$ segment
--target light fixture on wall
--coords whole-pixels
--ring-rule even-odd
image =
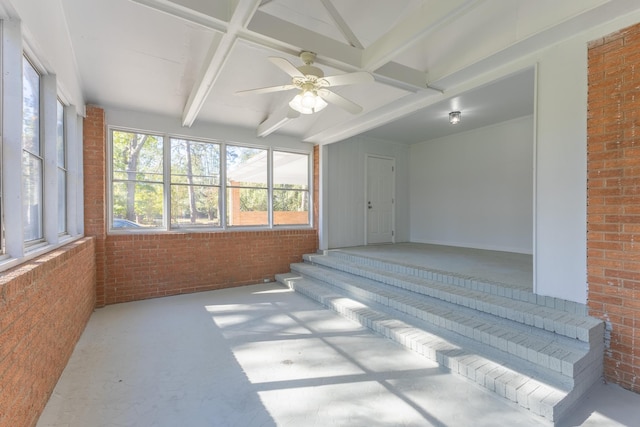
[[[328,105],[327,102],[318,95],[312,84],[304,84],[300,93],[299,93],[290,101],[289,106],[293,109],[303,114],[312,114],[320,111]]]
[[[458,124],[461,120],[461,112],[459,111],[454,111],[449,113],[449,120],[450,124]]]

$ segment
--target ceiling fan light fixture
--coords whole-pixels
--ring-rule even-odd
[[[293,109],[303,114],[312,114],[320,111],[325,108],[328,104],[319,96],[313,91],[307,90],[309,91],[303,91],[298,94],[290,101],[289,106]]]
[[[461,120],[461,112],[459,111],[454,111],[449,113],[449,120],[450,124],[458,124]]]

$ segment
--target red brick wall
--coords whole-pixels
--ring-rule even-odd
[[[591,42],[588,48],[589,81],[588,96],[588,276],[589,289],[588,304],[590,314],[606,320],[610,334],[605,360],[605,379],[640,393],[640,126],[640,24]]]
[[[96,285],[96,306],[100,307],[105,305],[105,287],[104,283],[106,255],[105,251],[106,229],[106,183],[106,147],[105,142],[106,138],[105,115],[103,109],[93,106],[87,106],[83,127],[84,197],[84,213],[85,235],[95,236],[97,280]]]
[[[317,251],[317,230],[279,230],[196,233],[163,233],[138,235],[106,235],[106,192],[105,181],[106,149],[105,117],[102,108],[88,107],[84,126],[85,180],[85,234],[96,236],[97,280],[97,306],[135,300],[192,292],[259,283],[266,279],[272,280],[275,274],[289,271],[289,263],[300,261],[303,254]],[[315,204],[318,192],[314,192]]]
[[[106,304],[244,285],[260,283],[265,279],[273,280],[275,274],[289,271],[289,263],[301,261],[301,254],[317,251],[316,234],[315,230],[280,230],[276,231],[249,231],[177,234],[127,235],[112,235],[107,238],[106,249],[107,258],[106,271]]]
[[[95,304],[95,273],[94,240],[89,237],[65,246],[0,274],[0,426],[34,426],[83,331]]]

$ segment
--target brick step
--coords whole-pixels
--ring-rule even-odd
[[[279,281],[337,311],[435,361],[461,375],[553,422],[557,422],[602,375],[604,344],[604,323],[587,315],[584,305],[555,298],[543,297],[511,286],[449,272],[438,271],[351,253],[346,250],[332,250],[321,254],[304,255],[304,263],[291,264],[292,273],[277,276]]]
[[[533,327],[549,331],[569,338],[576,339],[597,346],[601,345],[605,326],[601,320],[577,313],[575,309],[565,310],[520,299],[521,292],[511,288],[505,288],[502,296],[495,287],[481,286],[471,278],[459,283],[453,283],[451,276],[433,275],[429,271],[360,256],[353,256],[337,251],[329,251],[327,255],[308,254],[303,257],[306,262],[330,268],[444,301]],[[572,305],[567,302],[561,305],[563,309]]]
[[[529,373],[551,379],[558,374],[565,377],[555,379],[573,387],[575,381],[580,381],[584,370],[599,362],[596,352],[590,352],[588,344],[541,329],[500,318],[465,307],[460,306],[354,275],[320,266],[305,263],[291,265],[291,270],[307,278],[326,283],[339,289],[346,295],[367,304],[373,302],[446,330],[463,336],[475,342],[475,346],[486,346],[507,353],[506,358],[518,358],[527,363]]]
[[[455,374],[465,377],[487,389],[550,421],[557,421],[567,412],[578,399],[600,376],[597,369],[584,370],[583,379],[580,384],[571,384],[563,374],[549,370],[543,373],[539,366],[493,347],[482,345],[472,339],[436,325],[430,324],[419,318],[373,301],[364,302],[348,295],[344,290],[313,278],[304,277],[298,273],[289,273],[276,276],[278,281],[384,336],[438,363]]]
[[[325,256],[352,262],[363,267],[371,267],[397,274],[403,277],[415,277],[441,283],[463,287],[469,289],[520,301],[527,302],[542,307],[546,307],[581,316],[587,316],[587,309],[586,305],[554,297],[538,295],[530,291],[512,287],[508,284],[491,281],[485,279],[442,270],[389,261],[379,258],[350,253],[346,250],[325,250]],[[310,254],[311,257],[318,254]]]

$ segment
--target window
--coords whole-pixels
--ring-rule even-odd
[[[35,242],[43,239],[43,156],[40,139],[40,75],[26,57],[23,57],[23,130],[22,134],[23,192],[23,234],[25,242]]]
[[[112,186],[113,228],[156,228],[165,226],[164,218],[163,193],[164,182],[163,177],[163,137],[155,135],[118,131],[113,131],[112,136],[112,160],[113,182]]]
[[[212,227],[220,226],[220,207],[219,203],[220,187],[220,145],[215,143],[198,142],[181,139],[171,138],[171,190],[170,194],[171,202],[171,228]]]
[[[279,151],[274,151],[273,156],[273,222],[277,225],[309,224],[309,155]]]
[[[194,140],[175,136],[111,129],[111,220],[110,229],[119,231],[224,229],[242,227],[310,226],[310,154],[297,153],[263,147],[253,147],[219,141]]]
[[[57,150],[57,159],[58,205],[58,233],[63,234],[67,232],[67,219],[66,215],[67,205],[67,171],[66,148],[66,140],[64,118],[65,120],[64,109],[64,105],[58,99],[57,106],[57,136],[56,140]]]
[[[0,81],[3,102],[0,111],[0,170],[3,178],[0,189],[0,272],[82,237],[84,232],[82,196],[83,180],[82,136],[82,120],[73,104],[75,100],[82,103],[81,96],[65,93],[49,58],[37,47],[23,40],[23,28],[19,19],[1,20],[0,31],[1,68]]]
[[[227,225],[231,226],[252,225],[268,225],[269,221],[268,216],[268,150],[262,149],[228,145],[226,152],[227,192]]]

